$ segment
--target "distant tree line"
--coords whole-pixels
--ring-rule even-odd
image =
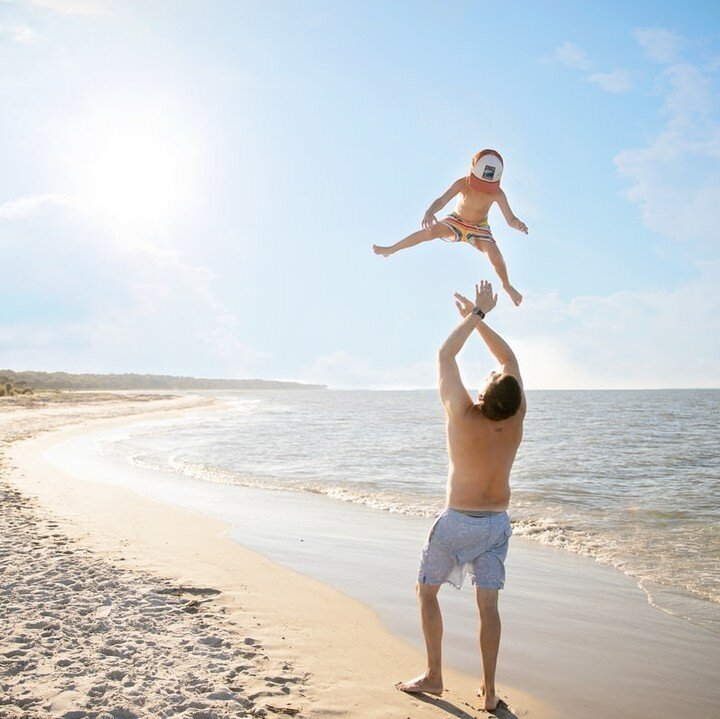
[[[32,394],[33,392],[32,387],[25,381],[21,379],[16,381],[12,381],[4,376],[0,376],[0,397]]]
[[[0,396],[43,390],[181,390],[204,389],[239,389],[243,390],[284,389],[306,390],[311,389],[326,389],[326,385],[255,379],[219,379],[178,376],[126,373],[128,374],[74,374],[62,372],[48,372],[0,370]]]

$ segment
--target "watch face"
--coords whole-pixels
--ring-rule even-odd
[[[472,313],[476,315],[481,316],[483,315],[482,311],[477,307],[474,307],[472,311]]]

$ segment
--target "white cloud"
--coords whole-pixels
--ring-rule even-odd
[[[32,43],[37,39],[37,35],[34,30],[27,26],[19,25],[8,26],[0,25],[0,33],[8,35],[12,37],[17,42],[24,44]]]
[[[605,295],[586,295],[567,299],[554,292],[527,297],[520,311],[510,308],[499,309],[489,317],[489,324],[505,338],[518,356],[525,386],[529,389],[608,389],[683,387],[719,387],[720,382],[720,293],[717,289],[720,276],[720,260],[699,265],[697,277],[675,288],[643,291],[623,291]],[[438,384],[433,352],[428,359],[404,365],[377,367],[364,358],[339,350],[319,358],[300,375],[303,380],[328,384],[332,388],[363,389],[392,389],[435,388]],[[469,389],[478,389],[495,363],[480,338],[474,335],[469,339],[458,360],[464,382]]]
[[[378,369],[369,366],[366,360],[357,357],[343,350],[339,350],[327,355],[317,357],[311,366],[301,372],[300,376],[303,381],[326,384],[335,389],[409,389],[434,387],[436,379],[436,369],[434,363],[427,361],[417,361],[409,365]]]
[[[5,219],[20,219],[35,213],[48,206],[65,206],[73,204],[73,198],[63,194],[57,193],[50,193],[46,194],[31,196],[7,201],[0,204],[0,218]]]
[[[24,43],[31,43],[37,39],[37,34],[30,28],[26,26],[14,26],[10,29],[12,35],[17,42]]]
[[[623,291],[605,295],[585,295],[566,300],[554,293],[530,297],[520,312],[509,311],[491,323],[507,340],[518,356],[525,385],[529,388],[556,389],[595,388],[609,389],[679,387],[719,387],[720,382],[720,294],[717,290],[720,265],[719,261],[700,266],[698,277],[676,288],[645,291]],[[469,383],[481,381],[488,369],[487,361],[471,359],[477,350],[466,351],[461,362],[464,376]]]
[[[101,15],[106,13],[109,8],[109,4],[108,0],[26,0],[26,3],[61,14],[70,15]]]
[[[77,371],[130,371],[240,377],[250,374],[263,355],[243,341],[240,331],[241,320],[227,307],[215,289],[216,275],[206,267],[187,264],[173,250],[146,243],[139,244],[110,235],[66,200],[65,195],[46,195],[3,203],[0,214],[6,221],[0,244],[7,273],[0,291],[6,298],[6,323],[0,327],[0,352],[6,365],[18,368]],[[53,208],[51,217],[40,216],[36,211],[42,206]],[[28,236],[23,223],[42,223]]]
[[[685,258],[677,257],[687,267],[688,257],[697,274],[695,278],[667,289],[620,292],[605,296],[582,296],[563,302],[556,296],[532,297],[519,312],[502,318],[509,341],[518,351],[528,387],[675,387],[720,386],[720,246],[717,228],[717,209],[720,205],[720,125],[716,114],[717,92],[711,70],[684,62],[674,62],[683,39],[671,33],[648,31],[638,35],[638,40],[653,58],[666,65],[658,80],[665,123],[644,146],[625,149],[613,158],[620,175],[627,183],[626,197],[638,206],[643,223],[659,236],[686,250]],[[608,77],[600,73],[587,79],[604,82],[609,91]],[[613,89],[623,88],[622,74]]]
[[[490,317],[490,325],[506,339],[519,358],[527,389],[611,389],[720,386],[720,256],[713,259],[696,263],[696,276],[686,281],[644,290],[626,290],[613,293],[564,297],[557,292],[528,294],[520,310],[502,305]],[[363,388],[436,388],[436,371],[430,347],[428,361],[401,366],[383,366],[363,357],[340,351],[318,358],[304,379],[327,383],[332,387]],[[493,365],[492,358],[477,336],[472,336],[458,359],[467,388],[478,388]]]
[[[677,63],[666,68],[663,73],[662,78],[667,81],[668,89],[664,108],[670,115],[670,124],[675,127],[686,125],[691,128],[709,119],[713,121],[710,115],[712,105],[714,101],[711,78],[699,68],[689,63]]]
[[[631,89],[633,85],[630,75],[626,70],[614,70],[614,72],[606,73],[599,72],[591,74],[587,78],[589,82],[596,84],[604,90],[613,93],[624,93]]]
[[[683,37],[665,29],[657,28],[635,29],[635,36],[638,42],[650,59],[665,64],[674,62],[677,58],[678,52],[684,43]]]
[[[506,325],[507,339],[517,352],[527,386],[542,388],[631,388],[720,386],[720,294],[717,290],[720,260],[699,266],[699,276],[677,288],[646,291],[623,291],[604,296],[580,296],[564,302],[554,294],[535,299],[520,313],[511,314]]]
[[[630,75],[626,70],[618,69],[611,72],[590,72],[592,65],[585,52],[571,42],[567,41],[555,48],[553,55],[554,60],[570,68],[586,71],[586,81],[595,84],[607,92],[618,93],[626,92],[632,88],[632,80]]]
[[[644,147],[622,150],[614,159],[619,175],[630,183],[625,192],[628,199],[638,204],[644,224],[658,234],[671,240],[692,243],[699,256],[717,257],[717,209],[720,205],[720,125],[712,114],[713,91],[710,79],[697,67],[687,64],[676,64],[667,68],[661,76],[665,84],[664,109],[667,115],[666,125]]]
[[[678,261],[695,267],[696,277],[670,289],[659,288],[651,291],[629,291],[602,297],[578,297],[566,303],[560,303],[543,313],[544,323],[531,321],[542,303],[531,303],[510,320],[518,324],[516,333],[526,347],[531,371],[538,370],[532,384],[543,385],[552,378],[552,364],[559,361],[576,383],[586,377],[588,386],[623,387],[720,386],[720,246],[717,228],[717,209],[720,205],[720,125],[714,110],[718,95],[708,70],[686,62],[675,62],[663,68],[658,83],[666,122],[644,146],[625,149],[613,158],[621,178],[627,182],[626,197],[638,207],[643,224],[660,237],[685,250],[685,259],[678,254]],[[664,64],[674,58],[682,40],[671,34],[649,32],[641,36],[647,51]],[[533,335],[533,326],[547,326],[547,334]],[[554,297],[545,298],[552,306]]]
[[[555,60],[569,67],[580,69],[589,69],[590,63],[585,53],[573,43],[566,41],[555,49],[553,56]]]

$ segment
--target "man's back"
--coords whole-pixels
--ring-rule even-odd
[[[518,448],[522,438],[525,402],[524,397],[518,413],[507,419],[497,421],[486,418],[476,404],[460,414],[450,413],[447,420],[447,442],[449,461],[449,468],[447,484],[447,505],[453,508],[468,510],[492,510],[501,511],[507,508],[510,498],[509,475]]]

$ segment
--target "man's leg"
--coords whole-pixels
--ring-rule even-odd
[[[522,295],[510,284],[506,265],[503,257],[497,245],[494,241],[486,240],[476,240],[475,245],[478,249],[487,254],[489,259],[502,283],[504,289],[510,296],[515,305],[519,306],[522,301]]]
[[[489,710],[496,709],[498,702],[495,687],[495,676],[501,631],[501,624],[498,609],[498,590],[476,588],[476,597],[479,614],[479,642],[482,659],[483,679],[480,695],[484,698],[484,709]]]
[[[443,691],[443,686],[441,664],[441,651],[443,628],[442,617],[437,596],[441,585],[430,585],[418,583],[417,589],[423,632],[426,646],[427,662],[427,669],[425,673],[405,682],[398,682],[395,686],[400,690],[412,693],[423,692],[437,695],[441,695]]]
[[[424,228],[408,236],[391,246],[385,246],[373,245],[373,251],[377,254],[382,255],[386,257],[400,250],[414,246],[423,242],[442,237],[450,237],[454,233],[446,226],[438,223],[429,228]]]

